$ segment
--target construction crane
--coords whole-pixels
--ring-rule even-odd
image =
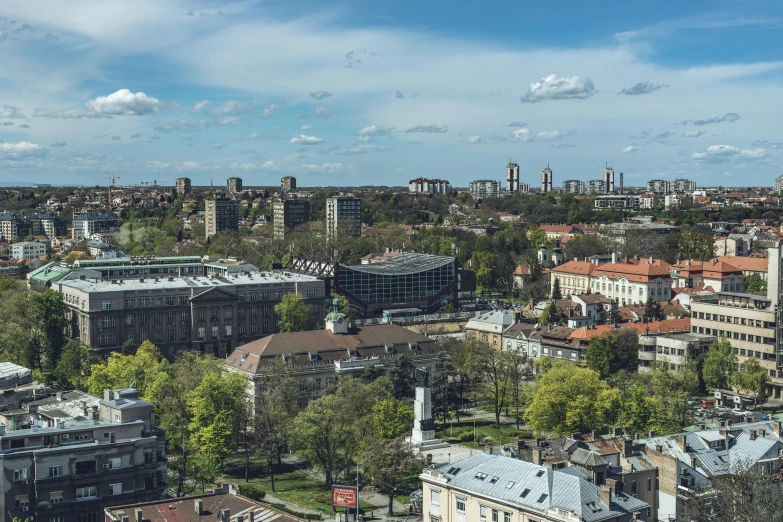
[[[117,176],[113,174],[110,176],[106,176],[107,179],[111,179],[111,185],[109,185],[108,190],[108,199],[107,206],[108,208],[112,208],[112,191],[115,187],[115,180],[120,179],[120,176]]]

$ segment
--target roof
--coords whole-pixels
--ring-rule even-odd
[[[670,274],[672,267],[663,260],[650,258],[649,260],[635,260],[629,263],[621,262],[603,264],[595,268],[592,275],[597,276],[604,273],[609,279],[616,279],[623,277],[631,281],[644,282],[650,282],[659,279],[671,280]]]
[[[685,318],[681,319],[674,319],[644,323],[640,322],[636,323],[624,323],[616,325],[602,325],[581,327],[574,330],[570,337],[573,339],[590,340],[599,336],[605,333],[613,333],[622,330],[631,330],[635,331],[639,334],[648,334],[678,332],[690,331],[690,318]]]
[[[648,508],[648,504],[621,493],[612,496],[611,507],[601,502],[600,487],[571,472],[565,473],[546,467],[508,457],[479,453],[465,459],[438,467],[434,471],[441,474],[451,487],[471,492],[476,495],[501,501],[543,514],[553,508],[573,512],[580,520],[591,522],[614,518]]]
[[[119,522],[125,517],[135,520],[135,509],[141,509],[143,522],[220,522],[220,512],[225,509],[230,510],[230,520],[235,520],[237,515],[247,516],[252,510],[255,521],[284,522],[305,522],[301,518],[282,512],[265,504],[258,503],[246,497],[229,493],[212,494],[153,501],[144,503],[118,506],[105,509],[107,522],[111,520]],[[198,498],[202,503],[202,515],[196,513],[195,502]]]
[[[501,331],[514,324],[514,313],[508,310],[498,310],[481,314],[470,319],[464,329],[481,329],[487,326],[501,326]]]
[[[340,265],[341,268],[346,268],[360,272],[381,275],[403,275],[430,270],[454,263],[456,257],[406,252],[394,257],[388,258],[374,263],[358,265]]]
[[[748,271],[767,272],[769,261],[767,257],[753,257],[731,256],[718,256],[718,260],[726,262],[743,271]]]
[[[556,273],[564,273],[578,275],[591,275],[597,267],[592,263],[585,261],[569,261],[551,269],[551,272]]]

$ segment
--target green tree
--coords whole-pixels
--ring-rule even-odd
[[[560,278],[556,277],[555,278],[552,289],[551,298],[554,300],[562,299],[562,295],[560,286],[559,279]]]
[[[537,385],[530,405],[525,414],[526,421],[536,430],[550,432],[560,435],[589,431],[602,425],[615,422],[620,409],[620,391],[609,386],[606,382],[601,380],[598,373],[590,369],[563,362],[555,362],[550,369],[538,377]]]
[[[644,309],[643,313],[643,317],[653,321],[659,321],[664,320],[666,316],[659,303],[650,297],[647,302]]]
[[[627,414],[627,428],[632,433],[642,432],[647,429],[652,413],[652,406],[650,403],[646,389],[640,382],[633,386],[630,399],[626,404]]]
[[[473,271],[475,272],[478,286],[484,289],[491,289],[494,285],[494,276],[495,256],[492,252],[482,251],[475,251],[471,259],[471,266]]]
[[[310,311],[307,305],[300,294],[296,293],[289,293],[284,296],[280,302],[273,307],[278,320],[278,327],[280,332],[296,332],[308,330],[311,326]]]
[[[389,441],[377,441],[364,452],[362,459],[364,469],[373,479],[373,483],[382,492],[388,494],[388,516],[393,516],[393,499],[400,485],[406,485],[412,488],[415,487],[417,477],[426,463],[403,438],[399,437]]]
[[[138,349],[135,355],[123,355],[114,351],[105,363],[93,365],[87,383],[89,393],[96,396],[102,396],[104,389],[117,389],[132,386],[139,390],[141,397],[147,400],[153,401],[162,385],[169,377],[169,363],[161,357],[156,346],[148,341],[144,341]]]
[[[703,363],[702,372],[704,382],[707,388],[714,388],[727,389],[733,381],[733,377],[737,367],[738,360],[733,348],[729,342],[725,337],[721,337],[710,345],[707,355]]]
[[[353,322],[356,318],[356,309],[350,305],[350,303],[346,297],[339,295],[335,293],[331,293],[331,299],[333,300],[337,299],[339,303],[339,307],[338,311],[346,316],[346,320],[349,322]]]
[[[43,366],[52,371],[60,357],[62,349],[67,339],[65,330],[69,323],[65,317],[65,306],[62,293],[49,289],[39,294],[31,294],[32,310],[29,311],[34,314],[37,325],[36,332],[40,337],[41,355]]]
[[[742,392],[752,394],[754,398],[754,406],[756,406],[759,402],[763,404],[767,399],[769,395],[767,384],[770,379],[767,370],[759,362],[756,358],[748,357],[741,366],[740,370],[735,372],[733,376],[733,381],[736,387]]]
[[[73,389],[86,391],[88,386],[88,382],[91,372],[92,366],[100,363],[100,358],[93,348],[77,339],[70,339],[63,348],[61,356],[57,362],[53,374],[57,382],[57,387],[61,389]]]
[[[373,407],[373,420],[375,429],[376,437],[381,441],[387,442],[397,438],[408,432],[412,429],[414,417],[413,409],[410,404],[394,398],[388,398],[377,402]]]
[[[566,316],[558,306],[552,301],[543,311],[539,317],[539,321],[538,321],[540,325],[553,325],[557,324],[566,320]]]
[[[621,370],[635,371],[638,365],[638,335],[632,330],[624,330],[617,333],[606,333],[590,341],[585,351],[588,367],[598,372],[602,379],[610,376]]]
[[[416,369],[409,357],[404,355],[395,360],[394,366],[389,372],[389,378],[391,381],[393,396],[398,399],[412,398],[416,385],[416,379],[415,375]]]
[[[761,292],[767,290],[767,281],[762,278],[759,274],[752,274],[746,277],[745,282],[745,290],[748,292]]]

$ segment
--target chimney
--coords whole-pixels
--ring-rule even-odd
[[[623,427],[614,427],[614,431],[613,432],[614,436],[622,436],[623,434]]]
[[[616,252],[612,252],[612,263],[617,263],[617,254]]]
[[[220,512],[221,518],[221,522],[230,522],[230,518],[231,512],[229,508],[223,508]]]
[[[750,430],[750,440],[756,440],[757,436],[757,431],[755,430]]]
[[[692,455],[690,458],[690,467],[695,470],[697,466],[697,457]]]
[[[611,506],[612,494],[611,490],[608,485],[600,485],[600,499],[602,503],[609,507]]]
[[[663,449],[663,446],[660,444],[656,444],[655,449],[656,452],[661,453],[662,453]]]
[[[244,518],[244,516],[242,515],[237,515],[235,518],[235,522],[243,522]]]
[[[135,510],[135,522],[143,522],[142,509],[138,508],[136,509]]]
[[[56,394],[56,398],[58,402],[61,402],[63,399],[63,393],[62,391],[58,391]]]
[[[633,456],[634,450],[634,444],[632,440],[625,440],[624,443],[623,452],[623,456],[626,458]]]
[[[719,427],[723,428],[726,427],[726,421],[724,420],[720,420],[719,423]]]
[[[254,511],[252,508],[248,513],[248,522],[254,522]]]
[[[197,515],[202,516],[203,514],[203,500],[201,499],[195,499],[194,501],[194,505],[195,511]]]
[[[617,495],[618,491],[618,481],[614,479],[606,479],[605,483],[610,490],[612,494]]]
[[[684,435],[680,435],[677,437],[677,441],[679,446],[682,451],[686,451],[686,436]]]
[[[532,450],[532,463],[533,463],[537,465],[542,465],[543,463],[543,455],[541,450],[537,448]]]
[[[781,427],[783,423],[782,421],[773,421],[773,430],[776,436],[779,437],[781,436]]]
[[[578,441],[581,440],[581,433],[577,432],[576,432],[572,434],[572,438],[574,441]]]
[[[599,438],[599,434],[598,430],[592,430],[591,432],[591,436],[593,440],[595,440]]]
[[[758,430],[758,436],[761,437],[765,437],[766,435],[766,429],[763,428]]]
[[[649,430],[648,433],[648,438],[652,438],[656,436],[656,432],[653,430]]]

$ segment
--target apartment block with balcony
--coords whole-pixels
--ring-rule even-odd
[[[284,238],[294,228],[310,221],[310,202],[299,200],[287,200],[273,203],[273,233],[276,238]]]
[[[73,213],[72,234],[72,239],[76,240],[80,240],[88,238],[96,233],[103,232],[117,232],[119,229],[119,223],[116,215],[112,212],[100,211],[85,210]]]
[[[181,350],[194,350],[223,357],[238,346],[278,331],[274,307],[286,293],[300,293],[311,311],[312,321],[320,321],[324,314],[325,282],[313,276],[271,272],[232,273],[226,276],[186,277],[141,277],[137,279],[99,279],[82,276],[78,279],[56,281],[51,287],[62,293],[71,327],[71,335],[105,353],[119,349],[126,340],[138,344],[148,339],[159,347],[163,355],[172,358]]]
[[[680,333],[663,335],[642,333],[639,337],[640,348],[638,352],[639,371],[651,371],[656,362],[667,363],[672,370],[678,370],[690,358],[699,359],[705,356],[711,344],[716,340],[716,336],[693,333]]]
[[[59,392],[22,403],[18,410],[6,410],[0,413],[7,423],[0,427],[0,451],[5,487],[0,499],[0,522],[10,522],[14,519],[68,522],[101,522],[104,508],[113,505],[164,498],[166,467],[164,431],[152,425],[152,404],[139,399],[135,389],[105,390],[102,400],[80,392]]]
[[[768,372],[770,379],[769,387],[771,398],[781,398],[783,391],[783,357],[779,353],[777,346],[776,312],[770,299],[760,295],[722,292],[709,296],[694,296],[691,301],[691,332],[726,338],[732,345],[741,365],[751,357],[756,359]]]
[[[361,236],[361,199],[356,197],[340,196],[336,196],[326,199],[326,229],[327,237],[334,238],[338,236],[346,236],[357,237]]]
[[[238,201],[235,199],[228,199],[224,197],[216,197],[205,201],[205,234],[207,239],[223,231],[237,231],[239,218],[238,209]]]

